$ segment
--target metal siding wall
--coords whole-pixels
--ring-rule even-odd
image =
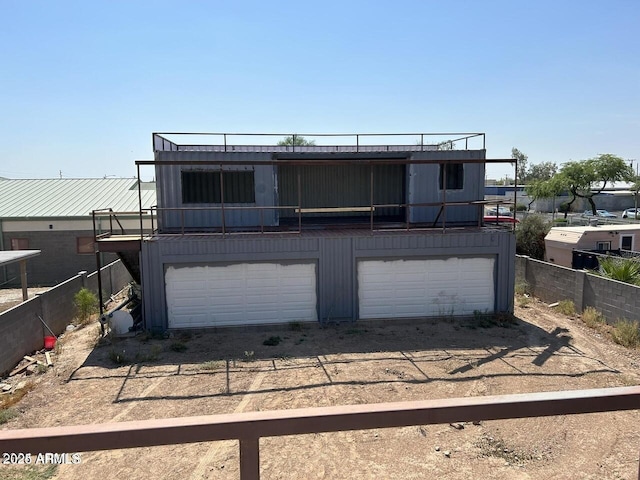
[[[177,165],[157,165],[156,170],[158,206],[168,208],[219,206],[210,204],[184,205],[182,201],[181,170],[216,170],[220,167],[215,165],[207,166],[187,165],[188,161],[220,161],[223,165],[226,160],[238,160],[255,161],[255,167],[249,166],[237,166],[222,168],[233,170],[253,170],[255,177],[255,204],[231,204],[227,206],[275,206],[275,190],[274,167],[269,165],[260,165],[260,163],[271,159],[271,155],[263,153],[188,152],[156,152],[156,161],[178,161],[185,162],[185,166]],[[195,228],[220,227],[222,223],[221,211],[185,211],[185,228]],[[225,224],[230,227],[253,226],[260,226],[260,215],[259,211],[241,210],[225,210]],[[167,229],[178,229],[181,225],[181,212],[163,212],[159,217],[160,228]],[[263,212],[265,225],[277,225],[277,210],[267,210]]]
[[[516,249],[515,234],[500,235],[500,250],[501,254],[498,258],[497,267],[496,311],[513,313],[514,309],[515,277],[515,255]]]
[[[300,171],[302,208],[340,207],[347,206],[370,206],[370,167],[366,165],[337,165],[333,166],[278,166],[279,205],[298,205],[298,171]],[[405,169],[404,165],[375,165],[374,170],[374,203],[383,204],[404,203],[404,193]],[[328,216],[361,216],[369,214],[359,212],[345,212],[342,213],[303,214],[305,217]],[[376,210],[375,215],[398,215],[402,213],[402,208]],[[281,217],[296,217],[294,210],[281,212]]]
[[[255,161],[255,181],[256,205],[276,206],[275,166],[259,166],[260,162],[270,160],[271,153],[207,152],[185,151],[171,152],[156,152],[156,160],[187,161],[196,160],[224,161],[232,159]],[[409,165],[407,195],[411,203],[432,202],[441,202],[442,192],[438,189],[439,165]],[[182,198],[180,172],[181,165],[169,166],[156,166],[157,190],[158,205],[165,207],[182,207]],[[332,175],[315,179],[302,174],[302,191],[321,191],[332,192],[332,201],[339,205],[353,202],[355,198],[369,198],[369,182],[351,182],[355,190],[341,189],[345,198],[335,197],[336,190]],[[454,201],[482,200],[484,196],[484,176],[485,168],[483,164],[464,164],[464,189],[459,191],[447,191],[447,200]],[[398,180],[395,172],[375,176],[376,202],[402,202],[401,198],[396,198]],[[447,158],[465,158],[474,159],[485,158],[485,150],[418,151],[412,154],[414,159]],[[280,204],[297,205],[297,174],[284,168],[280,187]],[[476,224],[480,210],[473,206],[447,207],[447,222]],[[221,226],[221,214],[217,212],[191,212],[184,217],[187,227],[204,227]],[[230,226],[253,226],[260,224],[259,212],[226,210],[225,215],[226,224]],[[438,213],[439,207],[418,207],[411,210],[411,222],[432,222]],[[164,212],[159,220],[160,228],[178,228],[180,224],[180,212]],[[264,212],[264,225],[277,225],[278,213],[274,210]],[[281,216],[291,216],[293,212],[280,211]],[[379,214],[393,214],[390,210]],[[184,166],[189,169],[198,168],[194,166]],[[233,169],[250,168],[237,166]],[[302,167],[306,169],[323,167]]]
[[[159,244],[158,242],[146,242],[142,242],[141,261],[141,275],[144,315],[145,328],[152,331],[159,330],[165,330],[167,325],[167,314],[165,296],[164,276]]]
[[[353,319],[355,316],[353,299],[355,294],[354,287],[353,242],[352,238],[345,237],[343,238],[323,238],[320,244],[319,273],[318,283],[320,287],[319,304],[320,320],[327,321],[338,319]]]
[[[318,307],[321,320],[334,319],[355,319],[357,314],[357,302],[356,267],[358,259],[373,258],[418,258],[460,256],[496,256],[495,288],[496,296],[496,311],[513,312],[513,305],[515,236],[510,231],[463,231],[461,232],[372,235],[363,232],[357,236],[338,235],[334,236],[304,237],[294,236],[290,238],[272,237],[230,237],[226,238],[200,237],[143,242],[142,258],[145,316],[148,328],[166,329],[167,323],[164,278],[164,265],[169,264],[234,263],[238,262],[318,260]]]
[[[439,165],[410,165],[410,171],[409,190],[408,194],[410,203],[417,203],[440,202],[442,198],[442,192],[439,188]],[[485,169],[484,164],[464,164],[464,181],[462,190],[446,190],[446,201],[471,201],[484,199],[484,183]],[[413,154],[413,159],[481,159],[485,158],[485,152],[481,150],[459,151],[452,151],[422,152]],[[476,224],[481,210],[475,206],[455,206],[446,208],[446,222],[457,223]],[[410,216],[411,222],[433,222],[438,214],[440,207],[417,207],[412,209]],[[437,223],[440,224],[442,220],[442,215]]]

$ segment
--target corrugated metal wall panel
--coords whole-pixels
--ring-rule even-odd
[[[171,152],[156,152],[156,160],[184,161],[186,165],[156,166],[158,205],[165,207],[201,207],[206,205],[182,205],[180,169],[203,169],[199,166],[187,165],[188,161],[199,160],[217,161],[240,160],[255,162],[256,166],[230,166],[225,168],[237,170],[255,170],[255,206],[298,205],[297,167],[279,166],[277,189],[274,166],[259,164],[272,158],[271,153],[245,152],[185,151]],[[303,200],[303,208],[352,206],[367,206],[370,202],[370,182],[369,167],[360,165],[342,165],[338,166],[300,166]],[[374,174],[374,203],[404,203],[406,196],[411,203],[442,202],[442,192],[439,188],[439,165],[409,165],[407,174],[403,173],[406,166],[378,165]],[[464,188],[460,190],[446,190],[446,201],[467,201],[482,200],[484,196],[483,183],[485,168],[483,164],[464,164]],[[452,206],[446,208],[446,221],[450,224],[476,224],[482,212],[477,206]],[[184,213],[185,225],[203,228],[222,226],[221,213],[213,211],[193,211]],[[229,226],[258,226],[260,222],[260,212],[247,210],[225,210],[225,224]],[[452,159],[459,158],[480,159],[485,157],[484,150],[413,152],[412,159],[448,158]],[[427,223],[434,222],[439,212],[439,207],[413,207],[410,216],[412,222]],[[160,229],[180,228],[182,216],[178,211],[160,215]],[[279,217],[295,217],[294,210],[283,211],[269,210],[263,213],[265,225],[276,225]],[[402,209],[378,210],[375,215],[400,215],[404,217]],[[327,214],[305,214],[309,216],[321,216]],[[355,213],[342,213],[338,215],[349,216]],[[442,222],[444,215],[440,215],[438,225]],[[217,166],[205,167],[216,171]]]
[[[327,238],[320,242],[319,269],[320,300],[319,304],[320,318],[326,321],[331,321],[337,319],[351,319],[355,316],[354,307],[354,276],[353,243],[351,238]]]
[[[181,170],[220,170],[218,165],[206,166],[188,165],[189,161],[220,161],[223,165],[226,159],[243,160],[255,162],[256,166],[222,166],[226,170],[253,170],[255,185],[255,204],[231,204],[225,206],[275,206],[275,187],[274,168],[269,165],[260,165],[260,163],[271,159],[271,155],[262,153],[187,152],[156,152],[156,161],[182,161],[186,165],[156,165],[158,205],[164,208],[195,208],[191,211],[160,212],[159,217],[159,226],[162,231],[181,229],[183,214],[186,227],[203,229],[222,226],[222,212],[213,210],[209,211],[194,209],[210,206],[219,208],[220,204],[182,204]],[[254,210],[226,209],[224,213],[225,225],[229,227],[250,226],[259,226],[261,222],[260,212]],[[278,214],[276,209],[264,210],[262,221],[266,227],[277,223]]]
[[[152,248],[157,248],[163,256],[174,255],[192,256],[199,255],[243,254],[250,260],[254,254],[269,253],[306,252],[319,250],[320,238],[292,236],[288,238],[272,238],[268,236],[256,236],[251,238],[231,236],[224,238],[203,236],[199,237],[185,236],[182,240],[178,238],[167,241],[147,242],[155,244]]]
[[[164,264],[231,263],[269,261],[318,261],[318,272],[319,310],[321,319],[355,318],[357,309],[355,267],[357,259],[386,258],[419,258],[459,256],[496,256],[496,311],[513,311],[513,297],[515,237],[511,231],[473,231],[449,231],[445,233],[419,232],[398,235],[370,234],[366,232],[346,236],[336,232],[333,236],[325,234],[314,237],[259,237],[251,238],[189,237],[143,242],[143,259],[142,272],[146,326],[164,329],[167,325],[164,280]]]
[[[356,206],[365,207],[371,204],[371,174],[369,165],[300,166],[281,166],[277,167],[279,201],[279,205],[297,205],[299,200],[298,193],[298,171],[300,175],[301,197],[302,208],[311,208]],[[404,204],[405,165],[375,165],[374,170],[374,204]],[[367,216],[369,213],[357,212],[345,212],[343,213],[306,213],[304,217],[349,216]],[[404,210],[400,208],[376,209],[374,216],[391,215],[401,215]],[[281,213],[281,217],[296,217],[294,209]]]
[[[410,165],[409,184],[409,203],[419,203],[442,202],[442,192],[439,188],[439,165],[415,165]],[[446,190],[446,201],[450,202],[459,201],[475,201],[484,199],[484,183],[485,169],[484,164],[464,164],[464,188],[460,190]],[[477,224],[481,210],[476,206],[451,206],[446,208],[446,223]],[[453,159],[481,159],[485,158],[484,150],[462,151],[454,151],[423,152],[412,154],[412,159],[428,159],[432,158]],[[434,222],[440,209],[439,207],[413,207],[410,213],[410,222]],[[442,224],[443,216],[438,219],[438,225]]]

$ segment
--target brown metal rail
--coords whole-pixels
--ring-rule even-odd
[[[151,206],[150,211],[152,224],[154,224],[153,218],[166,212],[180,212],[180,224],[179,231],[181,235],[190,234],[185,228],[185,212],[220,212],[221,218],[220,233],[224,236],[231,234],[243,234],[260,232],[264,234],[275,233],[302,233],[303,228],[302,221],[302,214],[314,209],[306,209],[297,205],[275,206],[258,206],[254,205],[244,206],[223,204],[218,206],[194,207],[163,207]],[[406,208],[405,225],[405,230],[412,230],[408,212],[410,208],[429,207],[439,207],[439,211],[431,227],[435,228],[442,215],[442,230],[446,232],[446,219],[444,215],[445,207],[466,206],[478,206],[479,210],[488,205],[500,205],[511,202],[496,200],[446,201],[446,197],[443,195],[444,202],[399,203],[389,204],[374,204],[367,206],[348,206],[340,207],[341,212],[351,211],[356,212],[369,212],[369,227],[372,232],[376,231],[374,214],[376,210],[395,208]],[[288,230],[278,229],[265,232],[264,215],[264,210],[292,210],[297,214],[298,226],[297,230]],[[253,226],[244,226],[236,232],[226,224],[225,212],[239,210],[259,211],[261,224]],[[483,214],[479,213],[478,227],[482,225]],[[330,214],[331,208],[317,210],[325,210]],[[512,228],[512,224],[508,224],[508,228]],[[175,233],[167,230],[170,235]]]
[[[105,424],[0,431],[0,451],[8,453],[80,452],[168,445],[225,440],[239,440],[240,454],[240,475],[242,480],[260,479],[259,439],[265,437],[384,428],[469,421],[512,419],[631,410],[640,409],[640,386],[601,389],[532,393],[479,397],[314,408],[150,420]]]

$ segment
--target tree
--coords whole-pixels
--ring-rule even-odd
[[[517,161],[516,176],[516,180],[518,184],[524,184],[527,178],[528,156],[514,147],[511,151],[511,158]]]
[[[443,142],[439,142],[436,146],[437,150],[442,151],[449,151],[454,150],[454,145],[453,141],[441,141]]]
[[[567,188],[572,197],[569,203],[570,206],[577,198],[585,198],[590,204],[593,215],[597,215],[595,202],[593,197],[600,194],[609,184],[614,185],[616,181],[628,180],[633,177],[633,172],[630,166],[621,158],[611,154],[601,154],[594,158],[585,160],[565,163],[562,167],[559,176]]]
[[[525,191],[531,199],[528,205],[529,209],[530,209],[533,202],[538,199],[547,198],[554,198],[567,188],[565,187],[562,177],[553,176],[553,177],[543,180],[538,179],[529,184],[525,187]],[[566,211],[565,213],[565,219],[566,217]]]
[[[518,224],[516,230],[516,251],[518,254],[527,255],[535,259],[542,260],[544,259],[545,248],[544,239],[550,228],[550,223],[545,220],[541,215],[529,215]]]
[[[568,203],[568,210],[578,198],[584,198],[589,202],[593,214],[597,215],[595,202],[593,197],[601,193],[609,184],[613,185],[616,181],[629,180],[634,176],[631,167],[621,158],[611,154],[601,154],[594,158],[585,160],[568,162],[563,164],[559,174],[555,175],[548,180],[543,181],[535,187],[540,199],[545,197],[541,196],[546,192],[548,199],[554,193],[565,189],[571,194],[571,199]]]
[[[549,180],[557,174],[557,165],[553,162],[544,162],[537,164],[532,164],[529,169],[526,176],[527,182],[530,183],[533,181],[542,181]]]
[[[277,143],[278,146],[315,146],[315,141],[306,139],[302,136],[297,135],[293,134],[295,135],[285,137],[285,138]]]

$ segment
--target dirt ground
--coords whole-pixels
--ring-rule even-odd
[[[66,333],[54,366],[45,374],[30,376],[38,383],[16,407],[21,413],[0,429],[115,422],[131,420],[308,407],[636,385],[640,377],[640,355],[610,342],[575,318],[564,317],[536,300],[526,308],[517,308],[514,324],[499,325],[479,319],[349,324],[329,327],[296,324],[259,330],[238,329],[154,339],[141,336],[94,348],[98,325]],[[459,479],[624,479],[637,477],[640,411],[463,424],[463,429],[437,425],[261,439],[261,470],[263,479],[413,479],[436,478]],[[82,464],[60,466],[44,473],[60,479],[100,478],[239,479],[238,450],[236,442],[213,442],[82,454]],[[0,478],[27,478],[25,468],[0,467]],[[277,346],[262,345],[269,337],[281,337]]]
[[[22,289],[0,289],[0,312],[7,310],[21,303],[22,303]],[[32,287],[28,289],[28,295],[30,299],[37,293],[41,293],[47,291],[52,287]]]

